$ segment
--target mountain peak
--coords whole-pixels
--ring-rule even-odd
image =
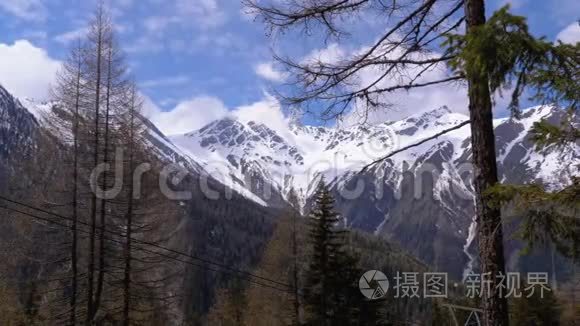
[[[421,116],[422,117],[440,118],[441,117],[446,115],[452,113],[452,112],[446,105],[442,106],[433,110],[422,113]]]
[[[15,100],[15,99],[0,83],[0,106],[3,102],[5,106],[6,104]]]

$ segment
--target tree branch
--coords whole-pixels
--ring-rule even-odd
[[[385,156],[374,161],[368,164],[361,169],[358,174],[364,173],[369,168],[399,153],[407,150],[411,148],[416,147],[429,141],[437,138],[452,131],[459,129],[466,125],[470,123],[470,120],[467,120],[455,126],[444,130],[432,136],[426,138],[418,142],[404,147],[394,151]]]
[[[412,83],[404,85],[398,85],[390,87],[369,91],[364,95],[368,94],[388,92],[391,92],[396,90],[403,89],[407,90],[412,88],[416,88],[434,85],[464,79],[464,76],[454,76],[443,79],[421,83]]]

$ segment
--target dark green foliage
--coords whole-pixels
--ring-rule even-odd
[[[353,283],[352,272],[349,268],[353,264],[343,265],[343,263],[353,258],[347,257],[343,249],[344,241],[344,231],[338,230],[339,216],[334,210],[334,201],[327,186],[322,181],[315,196],[315,206],[310,216],[308,240],[312,250],[306,276],[305,293],[305,300],[308,312],[307,325],[332,325],[339,321],[340,316],[343,321],[349,320],[347,310],[341,309],[349,294],[349,284],[343,284],[347,282]],[[348,287],[343,290],[343,285]]]
[[[451,325],[453,321],[447,308],[441,305],[440,302],[434,301],[432,307],[432,325],[435,326]]]
[[[519,101],[523,91],[527,88],[533,91],[532,99],[545,102],[556,103],[566,106],[576,111],[580,94],[580,75],[578,71],[580,64],[580,44],[573,45],[561,43],[553,43],[541,38],[537,38],[530,34],[525,17],[513,15],[508,12],[510,6],[505,6],[493,14],[485,25],[479,26],[466,35],[451,34],[443,45],[449,52],[455,56],[449,63],[450,67],[459,74],[489,77],[489,88],[492,92],[499,91],[514,87],[510,107],[513,114],[518,115]]]
[[[322,181],[316,194],[314,207],[309,218],[309,230],[308,239],[311,250],[311,255],[306,273],[305,288],[306,320],[308,325],[379,325],[378,320],[381,316],[377,310],[380,303],[366,302],[358,290],[358,281],[363,272],[359,267],[359,258],[346,248],[348,232],[340,227],[342,220],[334,210],[334,200],[327,185]]]
[[[559,146],[577,142],[580,137],[576,116],[580,99],[580,44],[571,45],[558,42],[550,42],[543,38],[537,38],[530,34],[525,17],[513,15],[508,12],[510,6],[506,6],[492,14],[486,24],[476,27],[467,35],[449,34],[443,45],[454,57],[448,64],[456,74],[468,76],[486,76],[489,80],[489,91],[494,92],[513,88],[510,105],[512,116],[519,117],[519,100],[526,89],[531,95],[531,99],[545,104],[556,105],[566,108],[567,113],[558,126],[542,121],[534,124],[530,138],[536,145],[536,150],[542,150],[554,145]],[[580,224],[576,218],[580,201],[580,179],[574,177],[572,184],[559,191],[548,191],[541,185],[496,185],[486,192],[491,204],[499,207],[510,203],[514,205],[517,211],[525,213],[516,235],[527,242],[529,247],[553,241],[560,253],[569,256],[574,255],[578,249]]]
[[[443,45],[455,56],[448,64],[457,74],[487,76],[489,80],[489,88],[492,92],[505,90],[513,88],[509,107],[514,117],[519,117],[519,100],[526,89],[531,93],[531,100],[545,104],[556,105],[566,108],[567,114],[558,127],[543,121],[535,123],[532,130],[532,139],[539,150],[553,144],[560,145],[577,141],[580,137],[580,130],[573,122],[579,108],[580,94],[580,43],[573,45],[560,42],[554,43],[542,38],[537,38],[530,34],[525,17],[513,15],[508,12],[510,6],[506,6],[494,13],[485,25],[480,26],[467,35],[451,34]]]
[[[524,326],[545,325],[556,326],[560,325],[560,316],[561,308],[554,294],[553,290],[544,290],[543,295],[538,291],[534,291],[533,295],[528,298],[525,293],[519,298],[513,298],[510,302],[510,322],[512,326]]]
[[[527,253],[536,246],[546,246],[553,243],[560,254],[566,257],[578,257],[580,246],[580,221],[578,217],[580,205],[580,178],[575,177],[570,185],[559,191],[547,191],[540,185],[535,184],[529,185],[506,185],[498,184],[491,188],[486,195],[492,199],[492,204],[500,206],[510,205],[514,206],[515,211],[523,216],[519,224],[519,228],[514,236],[525,241],[527,245],[522,253]]]
[[[569,144],[573,144],[580,139],[580,130],[567,122],[572,118],[567,118],[565,122],[558,126],[549,123],[545,121],[535,122],[532,128],[532,140],[535,144],[537,150],[545,149],[551,145],[562,146]]]

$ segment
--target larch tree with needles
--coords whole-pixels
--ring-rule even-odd
[[[514,88],[510,105],[513,115],[517,118],[519,100],[525,89],[535,90],[535,99],[543,101],[563,100],[570,105],[575,86],[561,80],[577,80],[578,48],[537,38],[529,34],[525,18],[511,15],[505,7],[486,20],[484,0],[293,0],[271,1],[244,0],[248,12],[265,23],[270,33],[297,30],[306,35],[322,32],[328,38],[344,39],[348,36],[344,22],[362,17],[367,13],[376,13],[387,21],[373,43],[356,53],[344,56],[337,60],[295,60],[277,55],[276,59],[286,67],[297,91],[283,97],[287,104],[307,108],[312,104],[323,109],[317,111],[324,118],[343,118],[354,106],[365,118],[374,110],[390,108],[388,95],[399,90],[411,92],[415,89],[459,82],[467,87],[469,118],[471,129],[472,160],[475,170],[473,183],[475,190],[477,231],[482,272],[497,275],[505,272],[502,222],[499,208],[485,194],[498,183],[492,110],[492,93]],[[482,300],[485,325],[508,325],[507,301],[496,291],[489,291]],[[447,67],[447,76],[432,79],[428,72]],[[360,76],[371,69],[375,76],[363,83]],[[491,277],[491,288],[495,290],[498,280]]]
[[[70,247],[71,280],[70,287],[70,323],[75,326],[78,312],[77,306],[80,298],[79,265],[79,237],[78,226],[83,204],[80,187],[82,158],[81,149],[86,142],[86,134],[81,132],[81,128],[86,127],[84,123],[86,95],[84,69],[83,46],[80,40],[78,40],[57,74],[56,82],[51,91],[53,99],[59,103],[45,119],[55,130],[70,130],[71,139],[63,138],[70,143],[65,144],[72,146],[71,150],[72,161],[69,170],[71,174],[68,187],[69,194],[68,199],[70,203],[70,215],[72,220],[70,224],[70,234],[71,238]]]

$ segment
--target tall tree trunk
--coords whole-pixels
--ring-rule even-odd
[[[293,267],[293,276],[294,298],[294,305],[295,325],[301,325],[300,312],[299,292],[298,275],[298,257],[297,242],[296,225],[297,213],[293,212],[292,221],[293,225],[292,234],[292,245]]]
[[[133,209],[134,183],[133,173],[134,167],[135,136],[135,130],[135,90],[131,89],[131,106],[129,114],[130,123],[129,124],[129,147],[128,170],[129,174],[128,191],[128,201],[126,221],[125,253],[124,255],[125,263],[124,280],[123,279],[124,292],[123,325],[128,326],[130,323],[129,312],[130,314],[131,296],[131,278],[132,268],[131,264],[132,256],[131,248],[132,244]]]
[[[489,205],[487,200],[484,196],[485,191],[498,182],[495,149],[495,143],[493,125],[492,106],[487,76],[475,73],[468,76],[469,110],[471,125],[471,135],[473,162],[475,170],[474,182],[476,194],[476,217],[478,225],[479,250],[482,273],[490,275],[489,279],[491,292],[483,295],[484,325],[491,326],[503,326],[508,325],[507,299],[501,297],[496,287],[499,280],[495,277],[505,273],[503,242],[503,234],[500,210]],[[466,32],[468,33],[478,26],[485,24],[485,13],[484,0],[465,0]]]
[[[95,91],[95,113],[94,148],[93,167],[96,168],[99,163],[99,124],[101,80],[101,67],[103,35],[103,10],[100,6],[97,13],[97,27],[96,62]],[[97,193],[97,188],[93,190],[91,204],[91,229],[89,245],[89,256],[87,276],[88,287],[87,290],[87,313],[86,318],[87,324],[90,324],[98,307],[94,306],[94,300],[93,296],[94,288],[95,254],[96,229],[97,203],[98,198]]]
[[[130,322],[129,315],[130,309],[131,295],[130,291],[131,283],[131,263],[132,257],[131,253],[132,239],[132,229],[133,207],[133,195],[130,191],[127,214],[127,228],[126,232],[125,253],[125,267],[123,284],[124,286],[124,297],[123,320],[123,325],[128,326]]]
[[[95,298],[95,307],[100,305],[103,288],[105,271],[105,243],[106,221],[106,205],[107,201],[105,198],[101,198],[100,213],[100,219],[99,226],[100,224],[99,247],[99,270],[97,282],[97,286]],[[105,100],[105,119],[104,132],[103,163],[108,165],[109,157],[109,141],[110,107],[111,85],[112,48],[113,44],[109,44],[107,63],[107,82]],[[107,189],[109,175],[108,173],[108,169],[103,170],[103,190]]]
[[[78,153],[78,141],[79,123],[80,89],[81,77],[82,61],[80,55],[80,47],[79,45],[77,61],[77,68],[75,96],[75,105],[73,123],[73,181],[73,190],[72,211],[73,209],[71,228],[72,237],[71,252],[71,267],[72,271],[71,294],[70,302],[71,310],[71,325],[76,325],[76,314],[78,279],[77,243],[78,241],[77,232],[78,210]]]

